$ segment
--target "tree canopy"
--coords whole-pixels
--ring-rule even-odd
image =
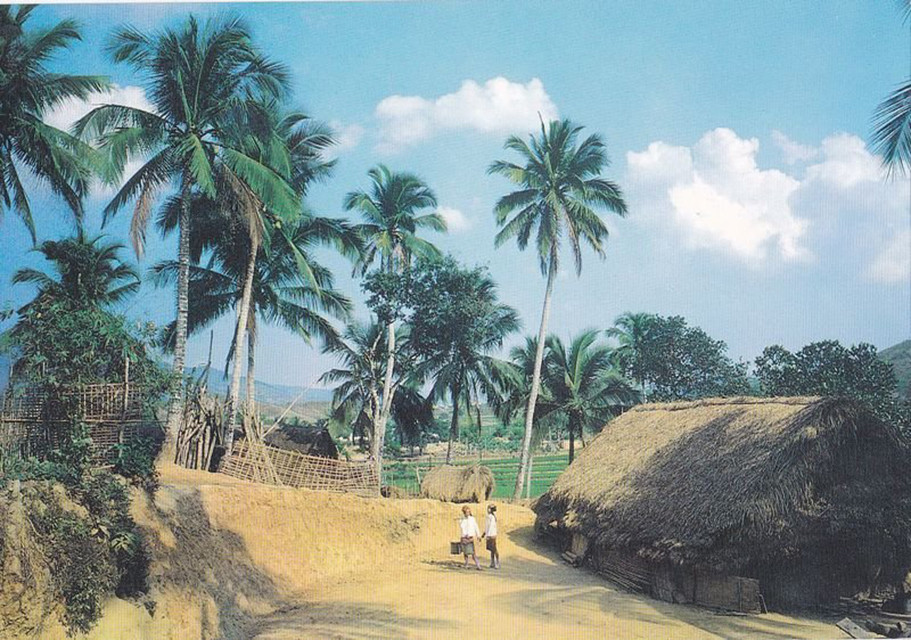
[[[735,363],[726,355],[727,345],[722,341],[711,338],[701,328],[689,326],[682,316],[665,317],[658,315],[627,314],[620,319],[636,317],[635,340],[621,339],[620,348],[615,352],[617,364],[626,376],[639,382],[649,400],[665,401],[678,400],[690,400],[704,397],[746,394],[750,392],[746,363]],[[623,321],[629,327],[623,331],[630,331],[634,323]],[[610,331],[611,335],[617,335],[617,331]]]

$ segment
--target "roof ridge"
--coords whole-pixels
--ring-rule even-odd
[[[759,405],[767,405],[808,406],[820,401],[821,397],[815,396],[769,397],[738,396],[734,397],[707,398],[691,401],[680,401],[638,404],[629,411],[672,411],[692,409],[701,407],[718,406]]]

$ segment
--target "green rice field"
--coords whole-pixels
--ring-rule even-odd
[[[384,484],[398,487],[413,495],[419,494],[419,480],[430,468],[443,464],[442,460],[431,462],[425,459],[413,461],[387,460],[384,470]],[[499,499],[511,499],[519,463],[519,457],[499,457],[483,458],[473,457],[454,460],[455,465],[482,464],[490,468],[496,481],[496,486],[493,497]],[[568,465],[568,453],[534,455],[532,469],[531,497],[537,497],[545,492]]]

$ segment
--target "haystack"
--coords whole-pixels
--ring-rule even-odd
[[[684,403],[645,404],[631,410],[609,424],[535,504],[538,530],[553,534],[563,547],[584,548],[590,565],[622,583],[665,599],[749,610],[760,607],[759,590],[770,604],[787,605],[826,601],[845,596],[897,588],[911,565],[911,470],[908,445],[894,427],[882,423],[855,401],[835,398],[727,398]]]
[[[463,466],[443,465],[432,469],[426,473],[421,484],[421,496],[450,502],[473,502],[477,503],[488,499],[495,488],[495,482],[492,472],[488,467],[475,465],[471,466]]]

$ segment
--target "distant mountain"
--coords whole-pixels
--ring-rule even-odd
[[[892,365],[895,374],[898,381],[898,391],[900,396],[907,399],[911,396],[911,339],[909,339],[883,350],[878,353],[880,359]]]
[[[301,394],[304,387],[272,384],[256,380],[256,402],[280,406],[287,406]],[[230,380],[223,371],[214,368],[209,371],[208,387],[210,391],[216,394],[223,395],[227,393]],[[296,402],[300,403],[323,402],[330,402],[332,394],[331,390],[316,388],[306,390]],[[197,376],[202,373],[202,366],[187,370],[189,375]],[[245,389],[246,378],[241,377],[241,391],[242,397]]]

